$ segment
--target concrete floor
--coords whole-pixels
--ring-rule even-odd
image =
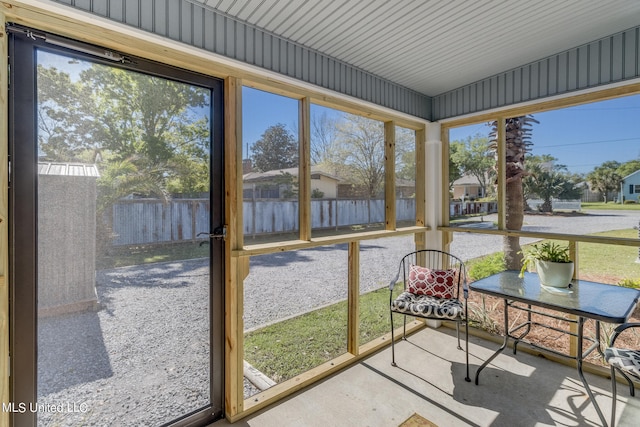
[[[396,359],[398,367],[391,367],[391,348],[384,349],[361,362],[258,413],[232,424],[221,420],[212,427],[235,426],[266,427],[334,427],[343,426],[396,427],[416,412],[439,427],[456,426],[519,426],[598,426],[602,425],[587,395],[575,369],[546,359],[521,352],[515,355],[509,350],[499,356],[481,372],[479,385],[465,381],[464,352],[456,349],[454,331],[447,328],[423,330],[396,345]],[[618,384],[617,426],[640,426],[640,397],[630,398],[626,384]],[[586,373],[586,377],[606,418],[610,420],[611,394],[609,379]],[[471,378],[474,378],[477,367],[492,354],[500,345],[471,336],[470,341]]]

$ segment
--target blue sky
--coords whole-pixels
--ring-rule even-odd
[[[557,158],[559,164],[566,165],[572,173],[587,173],[605,161],[613,160],[623,163],[627,161],[640,158],[640,95],[626,97],[541,113],[532,115],[541,123],[533,125],[532,138],[532,155],[549,154]],[[483,123],[452,130],[450,134],[450,140],[459,140],[480,133],[487,136],[490,128]]]
[[[247,148],[260,139],[265,130],[271,126],[281,123],[293,133],[298,126],[298,100],[246,87],[243,87],[243,98],[242,102],[243,116],[243,157],[248,158]]]

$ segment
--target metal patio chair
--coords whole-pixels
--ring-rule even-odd
[[[621,333],[627,329],[640,327],[640,323],[626,323],[616,327],[609,343],[609,348],[605,349],[604,355],[606,361],[610,366],[611,371],[612,393],[612,401],[611,420],[610,427],[614,427],[615,421],[617,385],[616,378],[616,370],[628,382],[631,396],[635,395],[633,382],[631,377],[640,381],[640,350],[635,350],[615,347],[615,342]]]
[[[457,257],[449,253],[437,250],[418,250],[404,256],[400,262],[398,272],[389,285],[390,293],[390,310],[392,341],[392,365],[396,367],[395,356],[395,340],[393,322],[394,313],[403,315],[403,334],[402,339],[406,339],[406,320],[408,316],[426,319],[455,322],[458,344],[458,348],[462,349],[460,342],[460,323],[465,325],[466,381],[470,381],[469,368],[467,307],[468,289],[466,269],[463,262]],[[403,291],[394,299],[394,287],[402,282]]]

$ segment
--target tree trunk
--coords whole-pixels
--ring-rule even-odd
[[[543,203],[541,205],[539,209],[542,212],[547,212],[549,213],[553,211],[552,208],[552,203],[550,199],[545,199]]]
[[[521,230],[524,217],[524,204],[522,183],[522,179],[519,177],[511,180],[506,183],[505,201],[506,208],[505,213],[505,227],[509,230]],[[506,268],[510,270],[520,270],[523,258],[521,251],[520,241],[518,236],[505,236],[503,239],[503,246]]]

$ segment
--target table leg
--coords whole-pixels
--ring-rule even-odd
[[[475,379],[475,384],[478,385],[479,383],[479,375],[482,370],[499,354],[507,347],[509,335],[508,309],[508,304],[506,299],[504,299],[504,340],[502,345],[499,349],[495,351],[493,355],[490,357],[477,369]]]
[[[583,342],[584,324],[585,320],[582,316],[578,318],[577,355],[577,368],[579,376],[591,401],[594,406],[603,426],[605,427],[608,425],[606,420],[600,408],[596,401],[595,397],[588,384],[584,375],[582,367],[583,357]],[[599,340],[599,322],[597,322],[596,327],[597,331],[596,336]]]
[[[531,305],[529,303],[527,313],[527,317],[526,328],[524,332],[518,337],[517,338],[514,336],[513,350],[513,354],[516,355],[517,353],[517,346],[521,339],[528,335],[529,332],[531,331],[532,317]],[[520,329],[519,325],[516,329]]]

